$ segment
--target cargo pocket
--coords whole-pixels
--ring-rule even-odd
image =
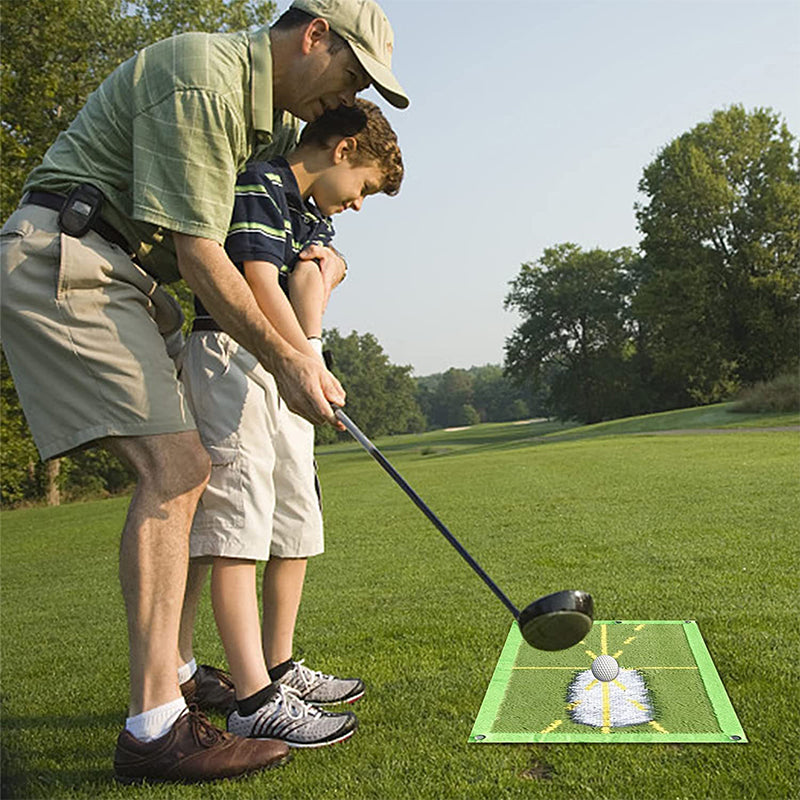
[[[214,529],[241,529],[244,524],[244,492],[241,460],[239,452],[238,434],[215,444],[203,443],[210,456],[212,465],[210,481],[201,498],[195,521],[195,527],[203,530]]]

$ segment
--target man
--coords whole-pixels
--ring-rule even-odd
[[[372,83],[391,103],[404,108],[409,102],[391,71],[392,30],[382,10],[371,0],[297,0],[282,23],[247,34],[184,34],[145,48],[107,77],[28,179],[21,205],[2,229],[2,343],[41,458],[51,458],[88,445],[102,445],[131,465],[138,478],[120,545],[120,580],[128,619],[130,678],[129,717],[116,745],[115,770],[119,780],[204,780],[242,774],[286,761],[288,750],[282,742],[242,740],[216,728],[195,711],[188,711],[178,686],[174,661],[187,564],[189,525],[210,469],[165,344],[180,326],[180,314],[158,283],[184,278],[219,324],[272,373],[287,405],[313,423],[335,422],[329,404],[344,402],[343,388],[318,360],[297,351],[279,336],[258,308],[248,287],[223,250],[233,203],[235,177],[249,159],[284,152],[294,144],[298,118],[311,121],[330,107],[353,103],[356,94]],[[304,258],[339,258],[331,250],[311,249]]]

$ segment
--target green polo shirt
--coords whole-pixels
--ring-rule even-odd
[[[300,121],[283,111],[274,112],[272,105],[272,64],[268,26],[251,33],[217,34],[187,33],[150,45],[121,65],[91,95],[67,131],[61,133],[27,181],[24,190],[37,189],[65,194],[78,183],[89,182],[102,190],[107,199],[102,216],[122,233],[147,269],[168,283],[179,278],[171,230],[224,243],[232,214],[236,178],[249,160],[284,154],[295,147]]]

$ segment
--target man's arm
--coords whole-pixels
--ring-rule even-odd
[[[344,405],[345,393],[338,381],[317,358],[299,352],[280,336],[258,307],[252,292],[221,246],[212,240],[173,233],[180,273],[220,326],[258,359],[261,364],[274,376],[281,395],[291,410],[315,424],[327,422],[340,427],[329,404]]]

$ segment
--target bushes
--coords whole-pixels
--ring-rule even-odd
[[[737,412],[783,412],[800,411],[800,373],[795,372],[782,375],[769,382],[759,382],[741,391],[731,410]]]

